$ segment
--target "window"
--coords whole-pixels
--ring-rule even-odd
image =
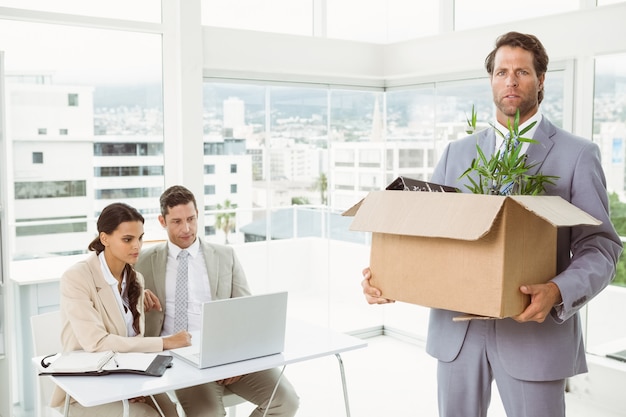
[[[237,173],[237,165],[235,164],[231,164],[230,167],[230,173]]]
[[[461,30],[511,22],[567,12],[577,10],[581,2],[566,0],[555,0],[548,2],[541,0],[528,0],[524,3],[524,7],[517,8],[514,13],[510,13],[510,4],[496,0],[475,0],[471,2],[463,1],[454,1],[454,14],[455,18],[454,27],[457,31]]]
[[[108,0],[105,4],[99,1],[87,0],[76,1],[72,0],[56,0],[52,2],[45,0],[2,0],[2,7],[14,7],[26,9],[91,16],[154,22],[160,22],[161,18],[161,4],[160,0],[133,0],[131,8],[128,0]]]
[[[237,184],[231,184],[230,186],[230,190],[231,194],[236,194],[237,192]]]
[[[396,42],[436,34],[439,30],[439,0],[408,1],[402,0],[375,1],[371,0],[346,0],[344,1],[330,1],[326,2],[327,14],[327,34],[328,38],[344,39],[382,44]]]
[[[596,57],[594,101],[593,140],[601,147],[603,166],[607,182],[607,187],[610,194],[610,207],[612,221],[617,231],[622,237],[626,236],[626,101],[624,94],[626,84],[623,80],[623,74],[626,69],[626,53]],[[612,284],[626,287],[626,258],[622,255],[619,266],[618,273]]]
[[[335,166],[348,167],[353,167],[355,164],[355,160],[356,156],[354,150],[350,149],[337,149],[334,153]]]
[[[359,152],[359,166],[362,167],[378,168],[382,168],[382,158],[381,151],[377,149],[374,150],[370,149],[366,149]]]
[[[30,182],[15,182],[14,188],[15,192],[15,199],[19,200],[30,199],[55,198],[78,197],[86,196],[86,181],[82,180],[76,180],[72,181],[52,181]]]
[[[32,155],[32,163],[35,164],[43,164],[43,153],[41,152],[33,152]]]
[[[205,165],[204,168],[204,173],[207,174],[215,174],[215,165],[213,164],[209,165]]]
[[[94,177],[114,177],[137,176],[163,176],[164,172],[163,166],[117,166],[113,167],[94,167]]]
[[[215,185],[205,185],[204,190],[205,195],[215,195]]]
[[[95,198],[102,200],[120,200],[129,199],[152,198],[158,198],[163,190],[162,187],[143,188],[135,187],[133,188],[123,188],[107,189],[95,190]]]
[[[140,143],[94,143],[94,156],[159,156],[163,154],[163,147],[161,143],[154,144]]]
[[[399,168],[408,168],[413,167],[418,168],[424,165],[424,149],[401,149],[398,156],[398,162]]]
[[[211,26],[282,33],[312,36],[313,23],[312,0],[273,0],[269,2],[263,2],[243,0],[231,0],[227,1],[215,0],[202,0],[202,24]],[[247,12],[242,14],[242,9]]]
[[[77,107],[79,104],[78,98],[78,94],[77,94],[72,93],[68,94],[68,106],[73,107]]]
[[[439,18],[439,2],[435,0],[424,0],[417,2],[409,2],[402,0],[388,0],[384,1],[364,0],[322,1],[312,0],[274,0],[270,2],[264,2],[245,0],[202,0],[202,21],[203,25],[308,36],[324,36],[330,38],[379,43],[387,43],[396,42],[437,33]],[[246,10],[248,18],[242,16],[241,10]]]
[[[626,99],[624,93],[626,86],[623,75],[626,69],[626,53],[596,56],[593,108],[593,141],[598,144],[609,193],[609,201],[611,220],[616,230],[623,240],[626,235],[626,160]],[[606,353],[618,351],[624,348],[623,342],[626,338],[626,329],[622,326],[609,325],[611,317],[620,318],[626,314],[626,304],[624,300],[626,293],[626,256],[622,254],[618,264],[616,276],[610,285],[588,304],[584,322],[585,324],[586,348],[588,352],[602,356]]]
[[[18,223],[16,230],[16,235],[20,237],[24,237],[46,235],[72,234],[74,233],[87,232],[87,223],[84,218],[77,220],[68,221],[68,218],[58,219],[64,223],[57,223],[44,225],[28,226],[22,226]],[[45,220],[49,221],[57,219],[32,219],[23,220],[28,222]]]
[[[133,198],[132,204],[141,209],[158,207],[158,197],[163,189],[163,127],[161,35],[138,31],[114,30],[28,21],[0,19],[0,50],[4,51],[7,94],[7,137],[12,139],[12,151],[15,198],[12,209],[21,234],[8,237],[14,239],[11,256],[29,257],[39,253],[84,253],[86,244],[95,231],[95,221],[83,220],[88,230],[72,221],[62,221],[80,216],[84,219],[93,219],[111,200]],[[41,178],[53,177],[56,181],[32,181],[29,173],[20,168],[33,162],[33,147],[46,156],[46,161],[37,165]],[[47,204],[49,218],[41,220],[29,215],[40,206],[42,198],[53,200],[72,197],[72,204]],[[36,8],[35,0],[16,1],[14,7]],[[83,2],[67,12],[80,14],[83,3],[95,6],[94,2]],[[68,3],[56,2],[54,11],[61,12]],[[147,173],[154,180],[147,183],[140,179]],[[68,142],[69,131],[78,141]],[[54,237],[46,231],[57,227]],[[114,173],[125,177],[123,184]],[[41,238],[34,235],[39,229],[42,233]],[[160,5],[159,0],[148,0],[155,4]],[[39,2],[43,8],[50,2]]]

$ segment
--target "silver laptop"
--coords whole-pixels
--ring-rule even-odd
[[[170,350],[173,355],[200,368],[212,367],[269,355],[281,353],[284,349],[287,305],[287,292],[271,293],[211,301],[203,304],[201,332],[192,338],[192,346]]]

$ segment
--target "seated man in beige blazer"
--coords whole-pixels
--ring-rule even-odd
[[[212,244],[203,241],[197,235],[198,208],[193,193],[183,186],[172,186],[161,195],[159,222],[168,232],[168,241],[151,247],[142,253],[135,267],[145,278],[149,311],[146,315],[146,335],[153,336],[172,334],[179,330],[178,325],[190,331],[200,331],[201,303],[213,300],[250,295],[248,284],[243,270],[232,247]],[[257,405],[250,416],[257,417],[263,416],[281,373],[275,368],[175,391],[188,417],[214,417],[226,415],[222,399],[226,389]],[[299,399],[292,385],[283,376],[265,415],[284,417],[294,416],[299,406]],[[187,260],[187,306],[187,311],[176,312],[176,276],[181,252],[185,253]]]

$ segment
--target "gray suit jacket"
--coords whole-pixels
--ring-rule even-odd
[[[558,229],[557,276],[552,280],[560,289],[563,300],[561,319],[555,311],[542,323],[533,322],[520,324],[509,318],[496,321],[496,340],[505,370],[515,378],[532,381],[542,381],[562,379],[587,370],[581,327],[578,311],[613,280],[622,244],[611,223],[608,211],[608,199],[598,146],[589,140],[575,136],[555,126],[544,117],[533,138],[539,143],[530,144],[527,151],[529,163],[538,163],[532,171],[559,177],[554,186],[546,186],[546,194],[560,196],[603,222],[601,226],[582,226]],[[458,187],[466,193],[467,178],[458,179],[476,156],[477,143],[486,154],[495,147],[495,134],[491,128],[451,143],[444,152],[433,174],[432,182]],[[439,360],[447,362],[454,360],[462,347],[469,324],[465,322],[453,322],[452,318],[460,313],[434,309],[430,312],[430,320],[426,350]]]
[[[205,260],[211,291],[212,299],[223,299],[251,295],[245,274],[233,248],[229,246],[212,244],[200,240],[200,248]],[[163,307],[162,311],[151,311],[146,314],[145,336],[159,336],[163,326],[165,314],[165,290],[166,266],[168,254],[167,241],[149,248],[142,252],[135,267],[137,271],[141,272],[145,280],[145,287],[155,293],[159,298]]]

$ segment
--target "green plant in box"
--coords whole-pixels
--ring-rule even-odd
[[[472,110],[470,118],[466,116],[466,120],[468,125],[466,128],[466,132],[469,136],[470,135],[476,132],[477,124],[477,112],[475,111],[475,107],[476,106],[472,105]]]
[[[503,146],[488,158],[483,150],[477,145],[478,158],[474,158],[470,166],[459,178],[467,177],[470,182],[466,187],[474,194],[502,195],[505,185],[512,183],[511,191],[506,194],[519,195],[538,195],[544,192],[547,184],[553,185],[559,177],[555,176],[545,175],[541,173],[531,174],[527,172],[537,164],[528,164],[526,155],[521,153],[522,145],[526,143],[538,143],[534,140],[522,136],[533,127],[536,121],[519,132],[519,108],[513,121],[508,121],[508,135],[504,135],[492,125],[495,132],[503,138]],[[474,108],[472,108],[472,122],[475,127],[475,117]],[[468,125],[472,126],[468,118]]]

